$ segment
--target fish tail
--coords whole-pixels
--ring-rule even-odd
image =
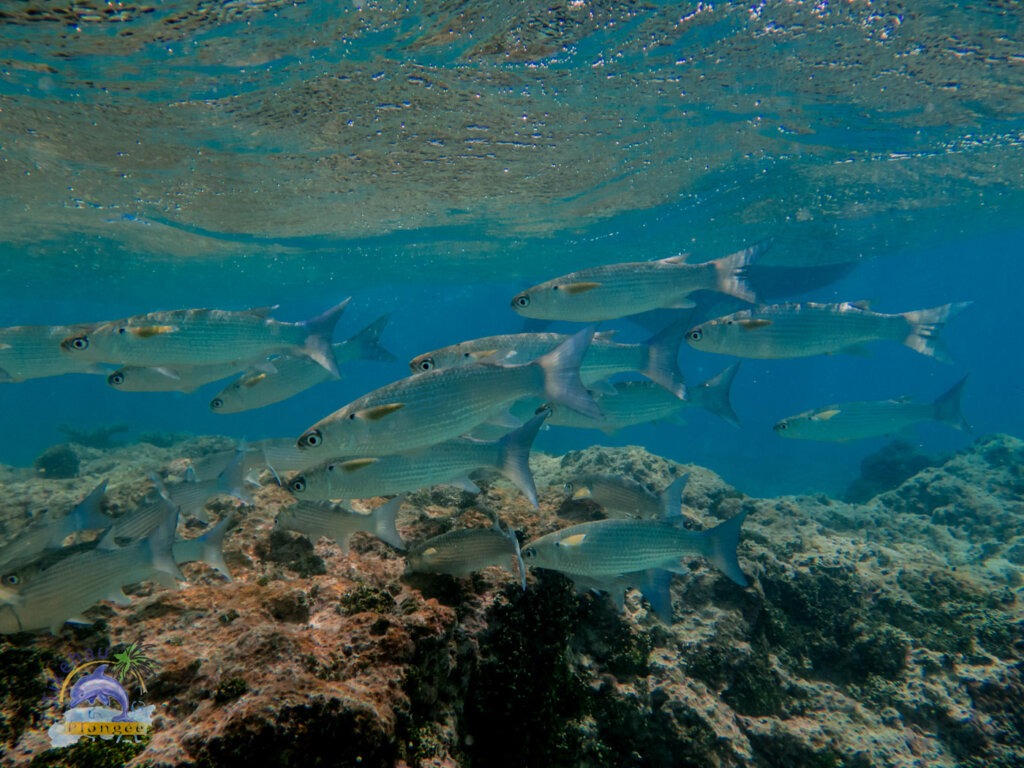
[[[689,478],[689,473],[685,473],[672,482],[660,495],[662,509],[661,512],[661,518],[666,519],[681,516],[682,494]]]
[[[533,362],[543,370],[545,394],[551,402],[563,405],[586,416],[599,420],[605,419],[602,412],[580,380],[579,366],[588,348],[594,331],[591,326],[576,334],[549,353]]]
[[[397,529],[396,524],[397,515],[402,504],[406,498],[406,493],[395,497],[383,505],[375,509],[373,513],[375,525],[374,533],[377,537],[399,550],[405,551],[406,546]]]
[[[517,570],[517,574],[520,578],[520,584],[523,591],[526,591],[526,568],[522,556],[520,543],[515,531],[510,526],[507,530],[507,534],[513,546],[514,552],[514,559]]]
[[[934,419],[946,423],[959,430],[968,432],[972,431],[961,410],[961,399],[968,376],[964,377],[943,394],[936,399],[933,404],[935,412]]]
[[[672,323],[647,340],[647,366],[640,372],[652,381],[660,385],[681,399],[685,398],[686,389],[683,375],[678,365],[679,348],[690,325],[690,321],[688,317]]]
[[[910,326],[910,332],[902,339],[902,343],[920,353],[933,357],[942,362],[950,363],[952,360],[939,336],[940,331],[948,321],[969,306],[972,302],[952,303],[933,308],[907,312],[902,315]]]
[[[248,448],[243,440],[236,449],[235,454],[231,461],[217,477],[217,492],[237,499],[248,505],[253,504],[253,499],[246,486]]]
[[[115,520],[101,510],[101,506],[105,493],[108,481],[104,478],[64,519],[56,534],[48,544],[49,548],[60,547],[64,539],[70,534],[83,531],[97,529],[104,529],[110,527]]]
[[[176,506],[168,512],[161,524],[157,526],[144,542],[150,560],[150,564],[155,572],[155,577],[165,584],[167,580],[159,577],[163,576],[169,577],[173,580],[186,580],[178,567],[174,554],[173,547],[178,518],[178,510]]]
[[[506,477],[525,495],[535,509],[539,508],[536,488],[529,465],[529,457],[532,445],[544,421],[550,413],[550,409],[544,409],[526,423],[498,440],[498,451],[497,468]]]
[[[736,549],[739,541],[740,528],[748,513],[744,511],[706,532],[707,540],[707,550],[705,554],[712,564],[740,586],[747,587],[749,582],[739,566]]]
[[[177,562],[184,562],[199,561],[203,562],[226,577],[229,582],[233,579],[223,556],[223,544],[226,533],[234,517],[234,510],[231,510],[211,529],[197,538],[178,543],[175,552],[175,558]],[[188,545],[183,554],[178,548],[184,544]]]
[[[746,280],[746,269],[753,261],[759,255],[767,249],[767,244],[759,244],[710,262],[715,266],[716,276],[715,290],[751,303],[756,301],[755,293]]]
[[[671,571],[660,569],[652,569],[643,573],[642,579],[637,587],[650,604],[658,618],[666,625],[672,625],[672,608],[670,586],[673,576]]]
[[[380,339],[383,330],[389,322],[391,315],[385,314],[366,327],[347,341],[353,344],[358,350],[360,359],[393,362],[398,358],[381,344]]]
[[[715,376],[689,391],[694,404],[707,410],[736,427],[740,427],[739,419],[731,403],[731,388],[740,366],[739,361],[728,367]]]
[[[303,352],[312,359],[324,367],[335,379],[340,377],[332,346],[332,338],[335,326],[338,320],[352,298],[349,297],[320,315],[304,322],[308,334],[305,341]]]

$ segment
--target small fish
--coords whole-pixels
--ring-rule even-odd
[[[123,722],[129,720],[128,714],[130,703],[128,695],[122,685],[115,679],[106,674],[107,664],[102,664],[87,676],[78,679],[71,688],[68,707],[72,708],[84,703],[101,703],[106,705],[117,704],[123,711],[110,719],[115,722]]]
[[[66,336],[60,343],[60,349],[72,359],[126,366],[153,367],[173,367],[179,365],[203,365],[241,360],[262,360],[274,354],[288,353],[309,356],[336,377],[338,372],[330,346],[334,326],[348,303],[347,299],[316,318],[296,323],[278,321],[269,317],[270,308],[233,311],[210,309],[189,309],[154,312],[94,325]]]
[[[515,311],[528,318],[582,322],[592,322],[617,318],[661,308],[683,308],[695,306],[689,295],[700,290],[717,291],[751,302],[756,299],[743,277],[744,270],[762,250],[764,246],[755,246],[725,257],[701,264],[688,264],[684,255],[648,262],[622,263],[581,270],[544,282],[516,295],[510,303]]]
[[[740,529],[747,512],[743,512],[710,530],[692,531],[685,528],[679,519],[640,520],[632,519],[606,519],[571,526],[531,541],[523,550],[524,561],[531,566],[559,571],[569,576],[595,580],[613,580],[627,574],[652,569],[679,570],[683,557],[702,556],[740,586],[747,586],[747,580],[739,566],[736,553]]]
[[[108,385],[116,390],[126,392],[156,392],[175,391],[185,393],[190,393],[207,384],[236,374],[249,364],[245,361],[233,361],[225,363],[216,363],[205,365],[166,367],[162,366],[154,367],[124,366],[110,373],[106,379]]]
[[[687,341],[694,349],[751,358],[787,358],[846,352],[859,353],[865,343],[878,340],[898,341],[919,352],[945,362],[951,361],[938,335],[945,323],[972,303],[953,303],[933,308],[896,314],[884,314],[870,311],[864,302],[826,304],[813,303],[768,305],[712,319],[690,329],[686,335]]]
[[[313,425],[298,440],[299,447],[319,456],[381,456],[436,444],[463,434],[486,420],[509,403],[526,396],[537,396],[600,419],[600,411],[579,380],[579,363],[585,353],[593,332],[587,329],[575,335],[551,352],[530,363],[508,366],[481,362],[467,367],[434,370],[409,377],[380,388],[352,402]]]
[[[674,481],[661,493],[654,493],[631,478],[614,475],[590,474],[573,480],[563,487],[568,497],[575,499],[589,499],[600,506],[608,517],[642,519],[655,519],[679,515],[682,493],[689,475],[685,474]]]
[[[84,332],[90,325],[63,325],[49,326],[31,325],[0,328],[0,382],[19,382],[31,379],[75,373],[104,374],[108,372],[91,360],[75,359],[61,353],[59,345],[64,338]]]
[[[316,385],[331,380],[332,376],[326,369],[308,356],[285,355],[272,360],[269,365],[264,364],[245,371],[237,380],[230,383],[210,401],[210,410],[220,414],[231,414],[259,408],[287,399]],[[348,340],[332,345],[332,351],[336,365],[340,366],[354,359],[395,360],[394,356],[379,343],[380,333],[390,317],[385,315]]]
[[[405,550],[405,545],[396,527],[396,517],[406,495],[399,495],[368,514],[364,514],[347,510],[337,505],[324,502],[301,502],[280,510],[276,521],[277,527],[307,535],[314,541],[321,537],[333,538],[344,553],[348,555],[350,537],[357,532],[369,532],[399,550]]]
[[[447,574],[454,576],[466,576],[490,566],[503,566],[514,572],[511,564],[516,563],[521,585],[525,590],[525,572],[517,536],[513,530],[502,531],[496,521],[492,528],[468,528],[448,532],[419,543],[410,548],[406,556],[410,572]]]
[[[586,388],[617,373],[638,372],[656,382],[680,399],[685,395],[684,377],[678,367],[677,355],[689,323],[684,320],[670,324],[641,344],[623,344],[612,341],[610,333],[596,334],[580,364],[580,377]],[[530,361],[550,352],[568,339],[568,335],[553,333],[524,333],[487,337],[467,341],[417,356],[409,362],[414,373],[443,368],[460,367],[484,360],[498,360],[505,363]]]
[[[932,403],[916,403],[907,398],[883,401],[862,401],[831,405],[780,420],[773,427],[776,433],[784,437],[819,441],[842,442],[893,434],[919,422],[932,421],[945,423],[959,430],[971,431],[960,409],[962,393],[967,380],[966,376]]]
[[[531,446],[548,412],[544,410],[522,427],[493,442],[484,442],[459,438],[405,453],[363,458],[333,459],[306,470],[289,482],[288,489],[301,500],[368,498],[416,490],[420,488],[468,478],[470,472],[483,468],[493,468],[500,472],[521,490],[534,507],[538,507],[536,490],[528,463]]]
[[[183,577],[175,562],[172,550],[178,515],[174,512],[170,514],[148,538],[129,547],[113,549],[94,548],[70,555],[41,570],[30,569],[23,579],[21,573],[6,573],[0,582],[6,587],[17,591],[16,598],[0,606],[0,634],[45,630],[56,634],[65,622],[90,623],[79,616],[81,612],[102,600],[111,600],[123,605],[131,602],[121,589],[125,585],[155,578],[168,587]]]

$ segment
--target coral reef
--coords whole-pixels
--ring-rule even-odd
[[[80,459],[74,448],[67,444],[58,444],[48,448],[36,458],[33,465],[36,471],[40,476],[50,479],[68,479],[78,477],[80,470]]]
[[[555,512],[566,507],[562,484],[587,471],[620,472],[660,489],[689,471],[683,510],[694,527],[706,528],[743,510],[750,512],[741,537],[740,560],[753,585],[743,590],[698,558],[672,583],[673,624],[661,624],[638,592],[628,592],[622,612],[603,594],[581,594],[561,575],[534,570],[525,593],[507,571],[492,568],[466,579],[405,574],[402,554],[366,534],[357,534],[347,557],[328,539],[313,542],[272,528],[277,508],[290,502],[284,490],[268,482],[228,536],[226,556],[236,578],[226,584],[201,564],[184,566],[191,583],[186,589],[137,588],[129,606],[103,604],[88,612],[98,623],[50,635],[0,637],[1,766],[103,764],[105,743],[51,751],[44,731],[57,713],[41,704],[40,693],[70,649],[144,641],[157,666],[145,699],[158,707],[153,735],[128,765],[240,767],[257,759],[276,765],[401,766],[788,766],[914,766],[1007,768],[1024,764],[1024,617],[1020,597],[1024,571],[1024,442],[993,435],[937,466],[926,467],[860,505],[817,496],[751,499],[699,466],[680,466],[635,448],[593,448],[562,457],[532,456],[541,499],[540,513],[499,480],[477,498],[438,490],[414,495],[421,507],[403,509],[398,526],[408,541],[425,538],[455,525],[486,525],[493,510],[528,539],[557,528]],[[120,449],[83,456],[83,473],[111,464],[112,503],[130,503],[139,476],[218,445],[209,438],[165,449]],[[12,480],[3,515],[23,516],[25,488],[29,480]],[[60,493],[74,496],[96,479],[85,476]]]

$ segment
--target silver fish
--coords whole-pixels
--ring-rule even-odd
[[[75,359],[61,353],[59,346],[62,340],[69,336],[84,332],[90,326],[82,325],[62,325],[50,326],[31,325],[0,328],[0,382],[19,382],[36,378],[76,373],[104,374],[108,372],[91,360]]]
[[[309,357],[305,356],[285,355],[273,359],[267,363],[247,370],[235,381],[230,383],[210,401],[210,410],[220,414],[231,414],[259,408],[287,399],[316,385],[330,380],[332,376],[325,368]],[[390,361],[396,358],[379,343],[380,334],[390,317],[385,315],[348,340],[332,345],[332,351],[337,367],[357,359]]]
[[[654,493],[633,479],[616,475],[589,474],[575,479],[564,486],[565,493],[572,499],[588,499],[601,506],[608,517],[643,519],[655,519],[680,515],[682,492],[690,475],[686,474],[678,478],[660,493]]]
[[[521,585],[525,590],[525,572],[517,536],[511,529],[503,532],[497,522],[490,528],[468,528],[448,532],[421,542],[410,548],[406,556],[409,571],[423,573],[439,573],[457,576],[466,576],[490,566],[501,566],[513,571],[512,564],[516,564]]]
[[[512,309],[526,317],[540,319],[591,322],[618,318],[660,308],[682,308],[695,306],[688,296],[699,290],[717,291],[751,302],[756,299],[743,277],[743,271],[763,247],[755,246],[716,260],[699,264],[688,264],[684,255],[648,262],[622,263],[580,270],[542,283],[516,295],[511,302]]]
[[[535,486],[528,463],[531,446],[548,412],[544,410],[522,427],[493,442],[484,442],[458,438],[409,452],[375,457],[347,459],[333,459],[306,470],[289,482],[288,489],[301,500],[368,498],[410,491],[467,477],[470,472],[483,468],[495,468],[516,485],[537,509],[538,504]]]
[[[384,386],[354,401],[316,423],[299,438],[298,446],[320,456],[378,456],[406,451],[439,443],[465,433],[511,402],[529,395],[539,396],[599,419],[600,411],[579,381],[578,368],[593,333],[588,328],[572,337],[553,351],[532,362],[513,366],[483,363],[465,367],[428,371]]]
[[[618,373],[637,371],[680,398],[685,394],[684,378],[677,361],[679,349],[688,326],[684,320],[671,324],[641,344],[623,344],[612,341],[611,334],[596,334],[580,364],[580,378],[586,387]],[[417,356],[409,362],[414,373],[443,368],[464,366],[483,360],[499,360],[505,363],[530,361],[550,352],[568,339],[567,335],[555,333],[521,333],[487,337],[466,341]]]
[[[747,513],[741,513],[712,529],[704,531],[688,531],[678,519],[643,520],[629,519],[608,519],[574,525],[531,541],[523,550],[524,561],[530,566],[560,571],[572,577],[605,580],[618,578],[626,574],[657,568],[669,570],[680,569],[680,559],[690,556],[703,556],[740,586],[747,586],[747,580],[739,567],[736,552],[741,525]]]
[[[190,393],[207,384],[236,374],[248,366],[248,361],[232,361],[225,363],[217,363],[202,365],[188,365],[172,367],[164,366],[152,367],[124,366],[110,373],[106,379],[108,385],[118,391],[131,392],[158,392],[173,391]]]
[[[0,606],[0,634],[44,630],[56,633],[66,621],[88,622],[80,617],[80,613],[103,599],[126,605],[131,600],[121,591],[124,585],[156,578],[168,586],[183,578],[175,562],[172,549],[178,514],[172,512],[148,538],[129,547],[113,549],[95,548],[71,555],[41,570],[34,570],[22,583],[19,574],[4,574],[2,583],[9,589],[16,588],[17,598]]]
[[[819,441],[842,442],[893,434],[917,423],[931,421],[945,423],[959,430],[971,431],[960,409],[962,393],[967,380],[966,376],[932,403],[916,403],[907,398],[883,401],[862,401],[831,405],[782,419],[773,426],[775,432],[784,437]]]
[[[399,550],[405,550],[405,545],[396,527],[396,517],[405,497],[401,494],[368,514],[354,512],[333,504],[301,501],[294,505],[280,510],[276,522],[277,527],[305,534],[313,540],[323,537],[334,539],[345,554],[349,553],[349,541],[355,532],[369,532]]]
[[[690,329],[686,335],[687,341],[694,349],[751,358],[790,358],[842,352],[858,352],[864,343],[880,340],[893,340],[944,362],[951,361],[938,334],[946,323],[972,302],[947,304],[939,307],[896,314],[884,314],[870,311],[865,302],[832,304],[796,303],[763,306],[712,319]]]
[[[309,356],[335,376],[339,374],[330,347],[334,326],[348,303],[347,299],[317,317],[303,322],[293,323],[278,321],[269,317],[270,308],[235,311],[208,309],[189,309],[153,312],[91,326],[86,330],[70,334],[60,342],[60,349],[71,358],[84,361],[148,367],[209,364],[246,360],[261,360],[273,354],[288,353]]]

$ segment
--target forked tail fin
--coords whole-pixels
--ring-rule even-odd
[[[910,327],[910,331],[902,341],[902,343],[918,352],[933,357],[942,362],[949,363],[953,362],[939,335],[940,331],[948,321],[969,306],[973,302],[951,303],[938,307],[902,313]]]

